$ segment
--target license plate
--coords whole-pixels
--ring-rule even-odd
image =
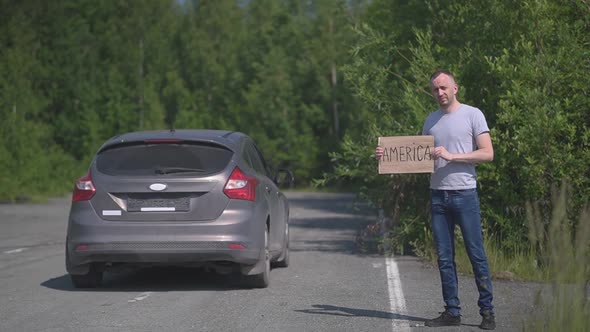
[[[127,201],[127,211],[130,212],[184,212],[189,211],[189,206],[190,202],[189,197],[163,198],[139,198],[129,197]]]

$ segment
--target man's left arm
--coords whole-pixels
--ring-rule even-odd
[[[494,154],[493,146],[489,132],[484,132],[476,137],[476,144],[478,149],[468,153],[452,153],[448,152],[445,148],[441,146],[434,149],[433,156],[436,158],[442,158],[450,162],[477,163],[489,162],[493,160]]]

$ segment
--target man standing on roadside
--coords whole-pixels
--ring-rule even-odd
[[[426,321],[426,326],[436,327],[443,326],[455,326],[461,324],[460,305],[458,294],[458,281],[455,260],[454,232],[456,224],[460,227],[468,256],[472,266],[479,295],[478,305],[483,319],[479,327],[488,330],[495,329],[495,323],[491,277],[483,243],[480,208],[477,190],[475,164],[492,161],[494,154],[490,133],[484,115],[479,109],[459,102],[456,97],[458,87],[452,74],[446,70],[438,70],[430,76],[430,87],[433,96],[441,108],[427,116],[421,134],[434,136],[434,150],[435,166],[430,183],[431,223],[438,259],[445,310],[439,317]],[[376,147],[376,157],[381,158],[383,154],[383,147]]]

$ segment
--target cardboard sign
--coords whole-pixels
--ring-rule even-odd
[[[430,173],[434,172],[434,159],[431,155],[434,150],[434,136],[394,136],[392,137],[379,137],[378,141],[378,145],[384,148],[384,155],[379,161],[379,174],[420,173]]]

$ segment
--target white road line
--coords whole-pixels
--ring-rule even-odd
[[[149,297],[153,292],[145,292],[140,294],[136,297],[134,299],[128,300],[129,303],[133,303],[136,302],[141,301]]]
[[[407,314],[405,301],[397,264],[392,257],[386,257],[386,258],[388,289],[390,302],[391,313],[394,315],[403,315]],[[409,331],[409,322],[393,318],[392,321],[392,331]]]
[[[23,251],[27,249],[28,248],[19,248],[15,249],[2,252],[5,254],[7,254],[18,253]]]

